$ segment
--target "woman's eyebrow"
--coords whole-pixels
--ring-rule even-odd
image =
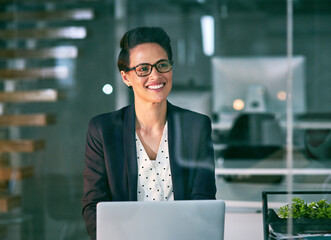
[[[154,63],[154,64],[146,63],[140,63],[137,65],[136,66],[147,64],[149,65],[153,65],[157,63],[161,61],[167,61],[167,59],[159,59],[159,60]]]

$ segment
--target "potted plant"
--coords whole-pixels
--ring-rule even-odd
[[[287,235],[289,222],[292,222],[292,229],[291,233],[294,235],[311,234],[327,234],[331,233],[331,204],[327,200],[322,198],[315,202],[305,202],[301,197],[294,197],[290,203],[284,205],[277,210],[270,208],[268,208],[268,195],[282,195],[293,194],[294,196],[313,195],[318,194],[324,196],[331,195],[331,191],[295,191],[291,192],[283,191],[263,191],[262,194],[263,219],[264,237],[265,240],[269,239],[277,233]],[[275,234],[270,235],[270,229]]]
[[[304,233],[331,233],[331,204],[324,199],[314,202],[307,203],[299,197],[292,198],[292,203],[283,206],[278,209],[277,213],[272,209],[268,209],[268,215],[271,229],[275,232],[284,233],[288,231],[287,229],[288,219],[292,217],[293,229],[293,234]]]

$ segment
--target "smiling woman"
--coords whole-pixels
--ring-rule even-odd
[[[215,181],[214,153],[211,137],[211,121],[207,116],[172,105],[167,99],[172,87],[172,71],[173,63],[170,39],[163,29],[158,27],[140,27],[127,32],[121,40],[121,50],[118,60],[118,67],[124,83],[134,91],[134,104],[123,108],[117,111],[95,116],[90,122],[86,140],[84,177],[83,214],[88,232],[93,240],[96,236],[96,203],[103,201],[161,201],[207,199],[215,199],[216,190]]]
[[[125,70],[121,70],[122,79],[127,86],[131,86],[133,90],[135,99],[135,108],[148,108],[152,106],[155,108],[164,107],[166,103],[166,99],[170,92],[172,85],[172,67],[171,60],[169,60],[166,51],[157,43],[144,43],[136,46],[130,50],[130,65],[135,67],[128,68]],[[160,104],[160,106],[156,105]]]

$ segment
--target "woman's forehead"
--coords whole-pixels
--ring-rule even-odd
[[[159,44],[155,43],[144,43],[138,45],[132,49],[130,51],[130,66],[134,66],[141,63],[148,63],[153,64],[160,60],[161,59],[168,59],[167,53],[166,52]]]

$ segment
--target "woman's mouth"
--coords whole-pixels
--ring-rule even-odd
[[[165,83],[160,83],[162,84],[154,85],[147,86],[148,89],[156,90],[161,88],[164,87]]]

